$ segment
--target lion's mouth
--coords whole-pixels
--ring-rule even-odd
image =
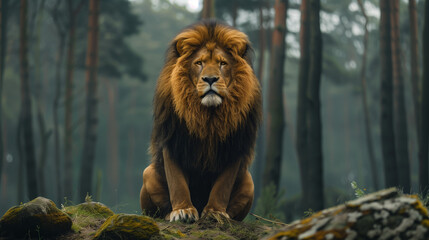
[[[222,102],[222,98],[219,94],[219,93],[212,89],[211,89],[206,92],[206,93],[202,95],[201,100],[202,105],[206,106],[207,107],[215,107],[219,106]]]
[[[214,95],[213,94],[218,96],[222,98],[219,94],[219,93],[212,89],[209,90],[200,97],[203,98],[210,95]]]

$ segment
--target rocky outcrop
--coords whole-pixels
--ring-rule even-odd
[[[428,212],[417,196],[401,195],[396,188],[391,188],[362,197],[339,206],[321,211],[305,219],[296,221],[266,238],[271,240],[280,239],[345,239],[349,240],[356,239],[390,239],[394,240],[407,239],[419,240],[429,239],[429,223]]]
[[[59,235],[64,233],[70,231],[72,224],[71,218],[66,214],[57,208],[54,202],[48,199],[41,197],[39,197],[29,202],[15,207],[8,210],[0,220],[0,236],[13,239],[19,237],[23,237],[27,238],[34,237],[36,238]]]
[[[119,214],[111,216],[105,222],[94,235],[94,240],[104,239],[108,240],[125,239],[131,239],[140,240],[149,239],[152,237],[159,235],[159,229],[155,221],[151,218],[143,216],[131,214]]]

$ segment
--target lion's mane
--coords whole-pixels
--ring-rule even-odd
[[[167,148],[171,156],[188,175],[195,176],[204,176],[204,179],[216,178],[227,165],[240,160],[242,169],[246,169],[252,159],[257,129],[261,119],[261,93],[259,83],[254,74],[251,65],[251,49],[247,36],[239,31],[219,23],[211,21],[198,23],[184,30],[175,37],[167,52],[166,61],[157,83],[156,91],[154,97],[154,122],[150,150],[153,157],[152,161],[157,165],[160,173],[164,175],[162,149]],[[228,89],[228,93],[221,105],[216,108],[210,108],[202,105],[201,100],[195,93],[195,87],[189,77],[190,60],[194,52],[212,42],[232,56],[234,63],[232,76],[233,80]],[[192,180],[189,184],[192,188]]]

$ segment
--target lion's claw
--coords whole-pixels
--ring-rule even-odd
[[[190,222],[190,223],[193,222],[197,221],[199,218],[197,210],[193,207],[190,208],[173,210],[170,214],[167,215],[166,220],[168,220],[171,222],[177,221]]]
[[[220,211],[212,209],[204,209],[202,213],[202,218],[211,218],[215,220],[220,223],[223,223],[224,221],[224,219],[229,220],[230,218],[230,216],[224,211]]]

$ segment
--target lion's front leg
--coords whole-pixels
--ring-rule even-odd
[[[193,222],[199,219],[198,212],[191,202],[191,198],[188,184],[187,177],[176,163],[171,158],[169,154],[167,148],[163,150],[164,165],[165,173],[168,186],[169,193],[172,210],[166,217],[167,220],[174,221],[184,221]]]
[[[237,162],[226,168],[219,176],[216,180],[210,193],[208,202],[203,211],[201,216],[211,216],[216,218],[219,216],[223,216],[229,218],[231,217],[227,213],[227,209],[230,199],[232,190],[237,177],[238,172],[240,167],[240,161]]]

